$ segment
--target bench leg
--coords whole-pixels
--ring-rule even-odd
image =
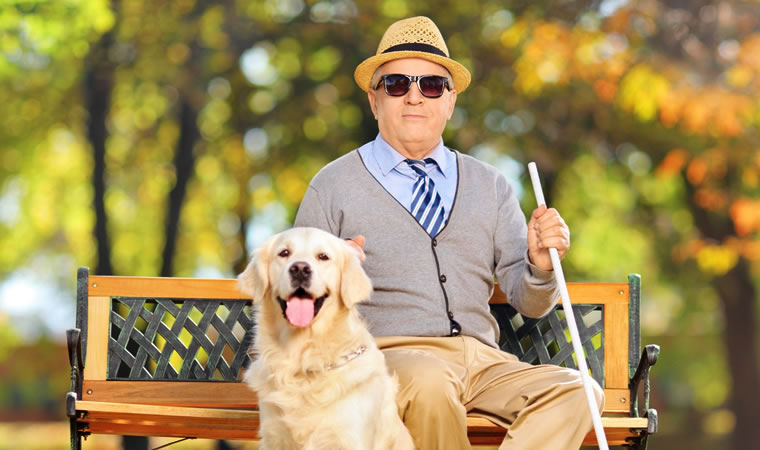
[[[628,438],[626,446],[632,449],[641,450],[646,450],[648,443],[648,439],[650,435],[655,434],[658,430],[658,417],[657,410],[653,409],[648,409],[646,415],[648,419],[648,428],[641,431],[641,434],[635,438]]]
[[[78,424],[75,418],[70,418],[70,446],[71,450],[82,450],[82,438],[79,432],[78,428]]]

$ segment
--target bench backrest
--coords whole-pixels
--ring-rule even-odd
[[[237,281],[233,279],[207,279],[91,276],[84,267],[78,272],[77,327],[82,330],[82,342],[85,359],[82,400],[124,402],[179,406],[208,406],[230,408],[256,408],[256,397],[240,380],[249,362],[248,350],[253,332],[251,302],[237,290]],[[568,287],[588,364],[593,376],[606,390],[605,412],[629,412],[628,381],[638,362],[640,345],[639,316],[640,276],[631,274],[628,283],[570,283]],[[577,368],[561,305],[542,319],[529,319],[518,314],[508,303],[503,293],[497,289],[491,300],[491,309],[501,328],[501,348],[532,364],[547,363]]]

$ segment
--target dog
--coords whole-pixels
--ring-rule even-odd
[[[252,347],[254,359],[245,376],[245,381],[257,393],[259,402],[261,448],[271,450],[289,449],[404,450],[415,448],[413,442],[399,415],[395,400],[398,387],[397,380],[388,373],[384,357],[355,308],[356,304],[369,298],[372,288],[371,282],[361,267],[358,253],[345,241],[317,228],[294,228],[272,236],[256,250],[247,268],[238,277],[239,290],[253,298],[256,331]]]

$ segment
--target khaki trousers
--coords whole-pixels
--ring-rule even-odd
[[[466,418],[468,413],[488,418],[509,429],[499,449],[541,450],[578,449],[592,424],[579,372],[552,365],[535,366],[521,362],[515,356],[486,345],[471,336],[452,337],[376,337],[377,342],[391,371],[397,374],[399,381],[398,407],[401,416],[419,450],[455,450],[471,448],[467,437]],[[603,390],[594,382],[594,390],[601,411],[604,400]]]

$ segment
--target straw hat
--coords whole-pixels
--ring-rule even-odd
[[[423,16],[419,16],[398,21],[389,26],[382,38],[375,56],[370,57],[357,66],[354,75],[355,81],[365,92],[369,90],[371,79],[378,67],[389,61],[404,58],[422,58],[443,66],[451,73],[456,91],[461,94],[470,84],[471,77],[469,72],[464,66],[450,58],[448,50],[443,38],[438,28],[432,20]]]

